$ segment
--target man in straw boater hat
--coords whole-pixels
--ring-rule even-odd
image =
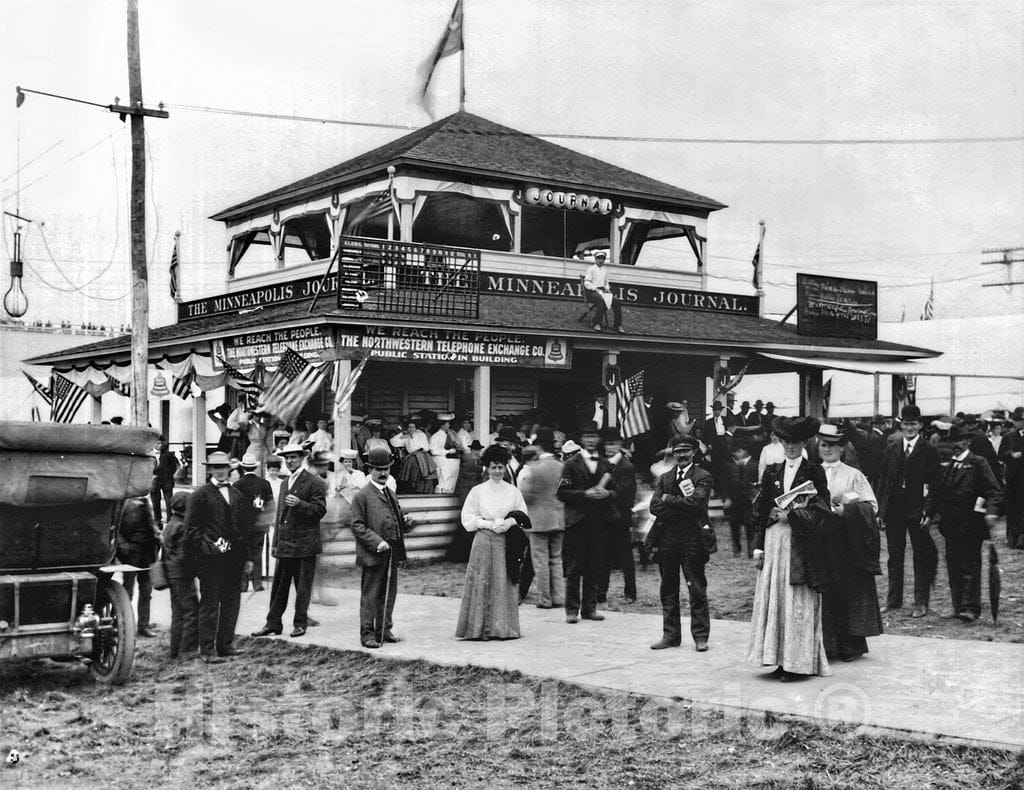
[[[316,567],[316,558],[322,549],[320,523],[326,511],[326,485],[322,479],[301,467],[306,452],[301,445],[289,444],[280,450],[290,474],[279,488],[276,524],[272,546],[272,553],[276,560],[266,625],[252,636],[280,635],[283,630],[282,620],[288,601],[290,587],[294,583],[296,594],[291,637],[303,636],[309,624],[308,611]]]
[[[912,547],[914,574],[914,604],[910,617],[923,618],[928,612],[931,586],[935,578],[938,560],[937,550],[927,525],[923,523],[926,495],[935,491],[942,475],[938,451],[921,436],[922,421],[920,409],[916,405],[908,404],[901,411],[902,439],[888,442],[880,474],[877,495],[880,519],[884,522],[888,553],[888,587],[887,602],[882,612],[898,610],[903,607],[904,561],[908,531]]]
[[[360,641],[365,648],[380,648],[383,643],[394,643],[400,640],[393,633],[393,612],[397,587],[397,565],[406,559],[404,532],[410,524],[396,497],[387,484],[393,460],[389,449],[375,446],[367,452],[368,483],[355,494],[352,503],[352,531],[356,541],[356,563],[362,570],[360,608]]]
[[[243,494],[228,483],[229,457],[225,452],[215,451],[209,455],[206,464],[210,477],[208,482],[194,491],[189,498],[184,519],[186,554],[198,573],[200,584],[199,625],[200,653],[205,663],[218,663],[241,652],[232,646],[240,603],[240,582],[243,572],[250,573],[253,565],[249,560],[250,539],[243,511],[244,507]]]

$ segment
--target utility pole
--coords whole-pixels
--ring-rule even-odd
[[[1017,246],[1019,247],[983,249],[982,254],[996,254],[1003,257],[993,260],[986,260],[981,262],[982,265],[1002,265],[1006,266],[1006,278],[1005,282],[995,283],[984,283],[981,287],[1000,287],[1007,286],[1011,287],[1018,284],[1024,284],[1024,281],[1014,281],[1011,279],[1012,273],[1012,265],[1016,263],[1024,263],[1024,246]]]

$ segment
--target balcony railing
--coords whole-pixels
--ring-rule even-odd
[[[342,237],[338,246],[338,307],[403,314],[478,318],[479,312],[480,250],[358,237]]]

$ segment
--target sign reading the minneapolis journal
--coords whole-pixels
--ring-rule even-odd
[[[570,369],[571,365],[571,350],[566,338],[533,336],[514,333],[465,331],[423,328],[370,326],[364,327],[347,326],[337,328],[336,350],[338,358],[361,358],[370,351],[374,360],[398,360],[430,363],[558,368]]]
[[[611,288],[621,303],[631,305],[672,309],[682,309],[752,315],[758,315],[757,297],[753,296],[719,293],[634,284],[619,284],[612,281]],[[558,299],[583,299],[582,286],[579,279],[571,280],[558,278],[523,276],[481,272],[480,292],[497,293],[512,296]]]
[[[877,339],[877,282],[802,274],[797,273],[797,334],[856,338],[861,339]]]

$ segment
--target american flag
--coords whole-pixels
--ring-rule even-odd
[[[192,384],[194,380],[194,372],[191,371],[180,378],[174,378],[172,385],[172,392],[179,397],[186,400],[192,396]]]
[[[170,280],[169,288],[171,298],[176,302],[180,301],[179,282],[179,244],[180,232],[175,233],[175,239],[169,268]]]
[[[920,320],[924,321],[933,319],[934,309],[934,277],[932,280],[929,295],[923,309]]]
[[[640,371],[620,382],[613,390],[616,397],[618,420],[622,437],[626,439],[645,433],[651,428],[645,403],[643,399],[644,385],[644,371]]]
[[[762,273],[761,262],[762,248],[765,231],[765,226],[763,222],[760,225],[760,232],[759,239],[752,261],[753,272],[752,279],[752,284],[755,289],[760,290],[762,286]]]
[[[312,365],[291,348],[287,348],[282,355],[276,372],[259,400],[256,411],[273,415],[286,424],[293,424],[307,402],[320,388],[324,380],[324,373],[321,369]]]
[[[131,384],[122,382],[115,378],[109,374],[105,374],[110,386],[111,390],[125,397],[130,397],[131,391]]]
[[[400,209],[394,185],[394,174],[389,174],[388,187],[376,195],[374,199],[366,204],[347,224],[350,230],[356,230],[364,223],[378,217],[393,214],[396,226],[400,228]]]
[[[52,394],[51,390],[29,374],[23,370],[23,373],[31,384],[35,392],[40,395],[47,405],[52,405]]]
[[[417,70],[419,102],[432,118],[435,116],[428,92],[431,80],[438,63],[442,58],[464,50],[463,21],[463,5],[462,0],[456,0],[445,31],[429,57]]]
[[[357,383],[369,359],[369,354],[363,358],[355,369],[351,370],[343,382],[340,374],[341,366],[339,362],[334,362],[334,371],[333,388],[335,392],[335,417],[339,418],[349,406]]]
[[[54,373],[51,378],[51,387],[52,397],[50,418],[52,422],[63,423],[70,423],[74,418],[78,410],[87,397],[87,392],[60,374]]]
[[[221,356],[219,358],[228,376],[233,381],[229,382],[236,388],[247,395],[256,396],[260,395],[263,391],[263,387],[259,384],[251,377],[246,375],[231,365]]]

